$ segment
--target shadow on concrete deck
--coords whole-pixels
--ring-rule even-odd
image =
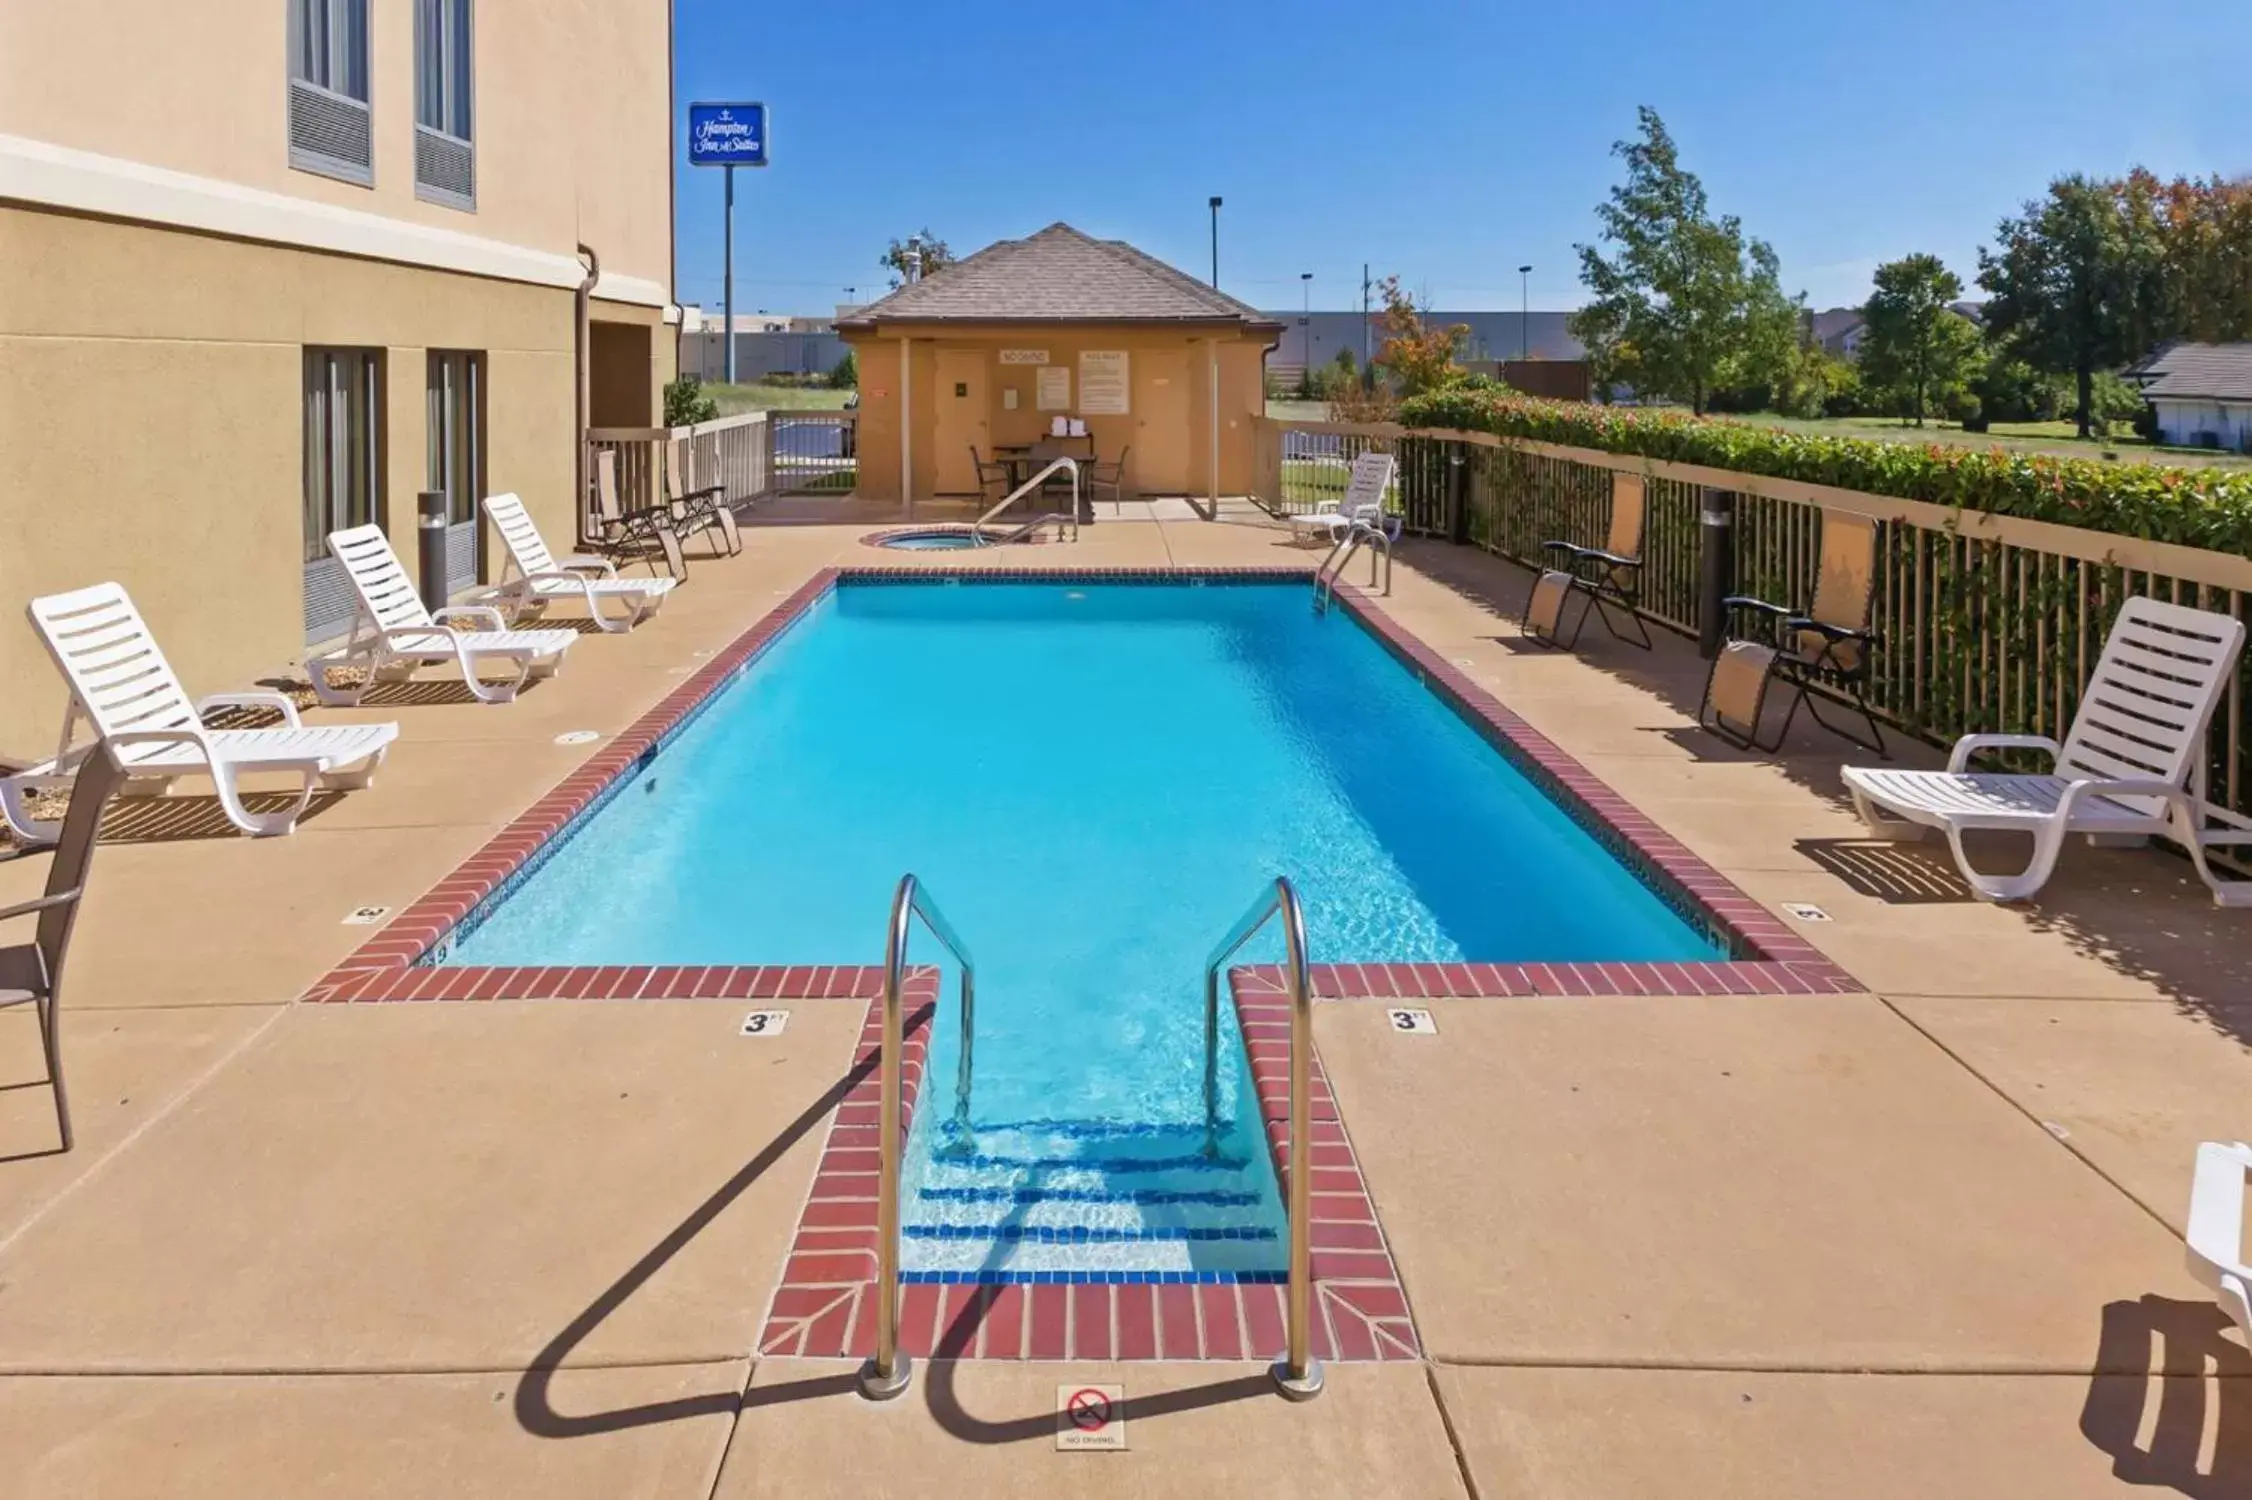
[[[2098,849],[2075,843],[2038,899],[2013,906],[2032,932],[2052,934],[2115,972],[2147,983],[2243,1045],[2252,1047],[2252,912],[2218,909],[2183,857],[2162,849]],[[1695,726],[1707,671],[1691,640],[1660,629],[1649,652],[1613,639],[1591,624],[1573,653],[1582,664],[1648,696],[1664,722],[1646,726],[1651,735],[1702,763],[1767,763],[1838,811],[1851,811],[1838,769],[1874,758],[1799,719],[1778,754],[1738,751]],[[1940,842],[1900,843],[1881,840],[1803,839],[1793,845],[1810,862],[1872,899],[1909,908],[1976,901]],[[1472,547],[1410,541],[1401,558],[1426,578],[1489,615],[1496,625],[1490,640],[1513,653],[1550,651],[1524,643],[1517,623],[1533,577],[1529,571]],[[1944,765],[1944,751],[1887,727],[1885,738],[1898,764],[1936,768]],[[2022,868],[2024,843],[2004,834],[1971,842],[1973,858],[1998,868]]]
[[[2084,1438],[2113,1459],[2113,1476],[2129,1484],[2169,1488],[2197,1500],[2218,1500],[2252,1493],[2252,1379],[2252,1355],[2225,1335],[2228,1321],[2215,1306],[2147,1295],[2137,1300],[2114,1302],[2103,1307],[2095,1374],[2085,1399],[2079,1425]],[[2208,1432],[2212,1434],[2211,1462],[2201,1463]]]

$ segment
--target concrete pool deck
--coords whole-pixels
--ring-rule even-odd
[[[341,920],[358,905],[408,906],[816,572],[829,566],[1231,566],[1314,561],[1275,530],[1197,521],[1092,524],[1079,542],[982,553],[871,553],[858,525],[752,525],[741,559],[703,562],[650,627],[582,642],[561,676],[498,708],[440,686],[312,719],[398,717],[405,734],[374,788],[333,800],[284,841],[234,838],[186,803],[124,806],[98,858],[66,992],[65,1046],[80,1144],[59,1157],[30,1016],[0,1016],[0,1460],[21,1494],[494,1494],[686,1496],[1214,1492],[1262,1485],[1305,1494],[1779,1495],[2229,1493],[2252,1486],[2252,1362],[2181,1266],[2180,1230],[2195,1142],[2246,1135],[2252,919],[2214,909],[2179,860],[2074,847],[2042,902],[2014,910],[1976,904],[1933,850],[1869,843],[1837,793],[1838,745],[1803,734],[1778,758],[1739,755],[1691,728],[1700,664],[1672,638],[1647,654],[1590,633],[1572,657],[1524,647],[1510,621],[1525,575],[1468,549],[1407,545],[1387,611],[1757,901],[1821,906],[1801,934],[1866,988],[1843,995],[1432,999],[1437,1038],[1392,1036],[1374,999],[1319,1006],[1316,1040],[1422,1336],[1424,1362],[1335,1365],[1322,1401],[1286,1406],[1253,1364],[938,1363],[890,1408],[862,1404],[835,1363],[759,1357],[759,1335],[860,1038],[865,1000],[796,1000],[782,1039],[740,1039],[741,1000],[320,1006],[292,1002],[371,934]],[[1131,1453],[1053,1453],[1058,1382],[1124,1384]],[[35,894],[45,860],[0,861],[0,905]]]

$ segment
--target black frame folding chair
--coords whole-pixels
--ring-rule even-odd
[[[1772,753],[1782,746],[1801,703],[1824,730],[1889,760],[1879,725],[1865,697],[1880,637],[1870,627],[1876,584],[1876,520],[1868,516],[1825,509],[1822,514],[1818,572],[1812,604],[1802,611],[1742,594],[1724,599],[1727,641],[1711,667],[1700,706],[1699,723],[1736,748]],[[1779,679],[1792,693],[1791,704],[1771,738],[1763,740],[1758,734],[1769,689]],[[1863,719],[1869,738],[1824,715],[1817,686],[1837,692]]]
[[[1536,579],[1521,622],[1524,634],[1544,644],[1565,650],[1574,646],[1591,609],[1600,615],[1610,635],[1651,650],[1652,641],[1638,611],[1648,509],[1646,484],[1642,476],[1614,471],[1606,546],[1589,547],[1562,540],[1548,540],[1539,544],[1548,564]],[[1564,619],[1572,597],[1581,599],[1580,611],[1567,627]],[[1634,630],[1631,636],[1619,627],[1621,618]]]

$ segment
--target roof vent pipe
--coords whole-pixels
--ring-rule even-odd
[[[906,282],[910,285],[918,283],[922,276],[923,259],[922,242],[919,235],[911,235],[908,239],[906,261]]]

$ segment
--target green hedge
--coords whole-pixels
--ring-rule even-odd
[[[1680,410],[1623,408],[1536,399],[1502,392],[1451,387],[1410,398],[1402,403],[1398,421],[1414,428],[1468,430],[1782,478],[2045,521],[2252,557],[2252,471],[2180,467],[2019,454],[1938,444],[1917,445],[1853,438],[1806,435],[1696,417]]]

